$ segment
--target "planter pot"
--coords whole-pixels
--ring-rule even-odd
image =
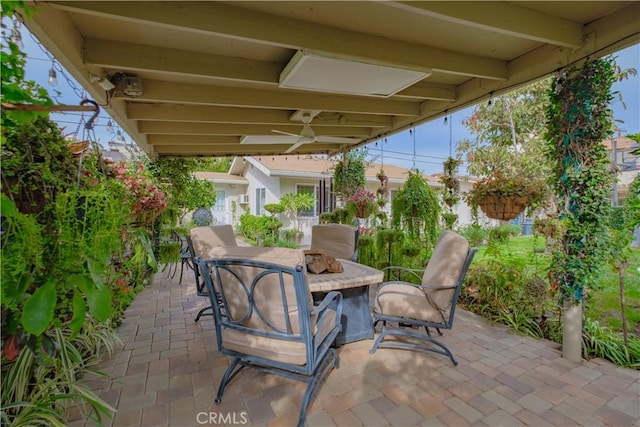
[[[574,362],[582,362],[582,303],[575,304],[575,301],[570,300],[563,302],[563,330],[562,357]]]
[[[505,221],[508,221],[513,219],[523,212],[526,207],[528,200],[526,196],[512,195],[507,196],[495,194],[489,194],[478,204],[482,210],[488,217]]]

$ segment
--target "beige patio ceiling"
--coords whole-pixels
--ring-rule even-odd
[[[640,42],[640,1],[469,2],[403,1],[232,2],[37,1],[38,12],[25,23],[56,58],[150,155],[279,155],[290,149],[295,139],[280,133],[302,134],[304,127],[302,117],[312,117],[310,125],[317,140],[299,145],[293,153],[336,153],[407,129],[510,90],[589,57],[603,56]],[[281,87],[303,51],[313,55],[312,67],[294,77],[306,83],[305,89]],[[138,77],[143,91],[139,96],[125,87],[125,77]],[[96,76],[107,78],[117,87],[105,91]],[[379,72],[394,72],[388,80],[381,81]],[[356,74],[332,67],[338,62]],[[339,143],[347,137],[360,143]]]

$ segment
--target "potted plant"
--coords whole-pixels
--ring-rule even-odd
[[[358,188],[352,195],[347,198],[347,208],[354,213],[357,218],[362,219],[367,218],[375,212],[376,208],[376,196],[371,192],[363,188]]]
[[[423,177],[417,170],[409,171],[409,175],[404,185],[398,192],[392,202],[392,224],[407,233],[410,239],[417,241],[424,240],[434,244],[437,237],[437,228],[441,209],[439,201],[437,196]]]
[[[520,175],[506,175],[501,172],[476,182],[466,196],[467,201],[472,205],[479,206],[488,217],[505,221],[516,218],[527,207],[532,207],[541,203],[547,193],[544,181]]]

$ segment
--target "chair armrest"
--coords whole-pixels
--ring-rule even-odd
[[[419,285],[421,288],[426,289],[440,290],[440,289],[444,290],[445,289],[452,289],[457,287],[459,285],[455,284],[456,285],[441,286],[425,284],[421,285]]]
[[[343,297],[341,293],[337,291],[330,291],[325,297],[319,305],[314,307],[314,308],[311,312],[311,316],[317,316],[316,319],[315,329],[319,331],[323,330],[327,310],[332,302],[336,300],[336,309],[335,324],[331,329],[341,331],[341,322],[343,301]],[[319,351],[320,346],[325,342],[323,348],[327,347],[331,344],[324,341],[326,340],[319,341],[319,334],[314,333],[313,340],[313,346],[316,352]],[[337,332],[333,333],[337,335]]]
[[[387,281],[382,283],[381,283],[376,292],[375,298],[377,299],[380,292],[386,285],[390,285],[392,284],[399,285],[410,286],[415,288],[421,286],[410,282],[402,281]]]
[[[422,274],[424,271],[424,269],[420,269],[410,268],[399,266],[389,266],[382,269],[384,271],[388,270],[390,271],[394,271],[394,270],[402,272],[402,271],[410,273],[414,275],[417,279],[421,280],[422,278]]]
[[[324,298],[319,305],[314,307],[310,314],[318,316],[318,321],[322,314],[326,310],[333,300],[336,300],[338,305],[336,310],[338,319],[342,312],[342,299],[343,297],[341,293],[337,291],[330,291]]]

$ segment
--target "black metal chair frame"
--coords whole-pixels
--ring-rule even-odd
[[[341,329],[340,322],[342,310],[342,295],[335,291],[329,293],[319,305],[310,310],[307,299],[308,287],[303,266],[290,267],[254,260],[230,259],[213,259],[199,261],[200,270],[210,296],[215,319],[216,334],[218,350],[223,354],[234,358],[226,370],[219,385],[215,402],[220,403],[227,385],[244,367],[251,367],[270,373],[307,383],[301,406],[298,422],[299,427],[304,425],[307,410],[316,389],[333,367],[339,367],[338,354],[332,345]],[[304,343],[306,350],[306,363],[302,365],[292,364],[253,355],[241,354],[224,346],[223,337],[226,331],[230,329],[257,336]],[[288,315],[284,315],[285,329],[275,327],[264,314],[270,307],[257,307],[254,292],[259,282],[266,275],[277,275],[282,306],[286,308],[289,304],[285,290],[285,286],[291,286],[291,281],[285,282],[284,277],[292,276],[298,310],[299,326],[299,333],[295,333]],[[221,306],[211,296],[218,295],[223,305],[227,307],[227,298],[220,274],[223,270],[233,275],[247,298],[247,312],[237,318],[221,310]],[[313,336],[312,315],[316,320],[316,329],[321,330],[330,305],[334,305],[336,313],[335,324],[321,342],[318,334]],[[260,270],[249,283],[244,282],[234,269],[252,267]],[[256,315],[268,326],[264,329],[255,329],[245,326],[244,322],[252,315]]]
[[[457,301],[468,269],[477,250],[473,248],[469,248],[458,280],[454,286],[445,286],[417,285],[412,283],[400,281],[392,281],[381,284],[376,293],[376,302],[380,291],[387,285],[394,284],[415,287],[420,287],[426,290],[432,289],[436,290],[455,289],[452,296],[450,314],[443,322],[434,322],[411,318],[389,315],[374,310],[374,325],[383,321],[383,328],[370,351],[371,355],[379,348],[390,348],[413,349],[429,351],[447,356],[454,365],[458,364],[450,350],[441,342],[431,335],[429,328],[437,329],[438,335],[442,335],[441,329],[452,329]],[[422,344],[400,340],[384,341],[386,336],[396,336],[416,339],[427,344]],[[416,272],[424,270],[411,269],[398,266],[386,267],[391,270],[407,271],[420,277]],[[425,327],[426,335],[412,328]],[[396,323],[399,327],[388,327],[386,322]]]
[[[190,256],[190,261],[193,267],[194,276],[196,287],[196,291],[198,296],[208,297],[209,295],[199,269],[199,258],[195,254],[193,243],[190,236],[186,236],[189,254]],[[202,316],[214,316],[214,314],[212,306],[206,306],[198,311],[197,315],[194,320],[197,323]]]

